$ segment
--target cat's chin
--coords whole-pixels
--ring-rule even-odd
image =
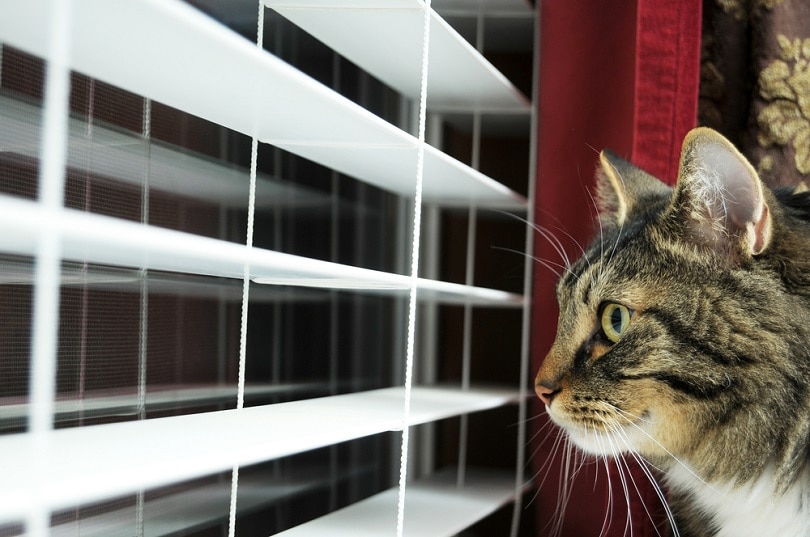
[[[573,443],[581,450],[586,453],[599,456],[617,456],[629,452],[633,450],[621,433],[615,433],[590,430],[584,430],[577,428],[565,428],[566,433]]]
[[[582,451],[589,454],[600,456],[618,456],[625,453],[639,453],[644,452],[644,448],[648,448],[652,438],[651,432],[646,427],[652,420],[645,414],[645,419],[635,423],[592,423],[584,424],[555,408],[545,407],[548,413],[554,423],[562,429],[573,443]]]

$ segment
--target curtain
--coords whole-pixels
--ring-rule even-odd
[[[593,234],[595,210],[590,193],[599,150],[608,147],[670,183],[674,182],[681,142],[685,133],[696,124],[700,50],[701,0],[639,0],[632,2],[573,0],[547,0],[540,3],[540,48],[535,223],[561,241],[572,259]],[[535,499],[540,535],[585,536],[656,535],[664,525],[663,507],[642,471],[631,461],[616,462],[607,470],[601,463],[577,465],[577,478],[572,478],[572,463],[555,444],[556,430],[548,425],[544,410],[538,401],[534,408],[533,468],[539,490]],[[561,259],[542,232],[536,237],[533,306],[533,367],[536,372],[555,335],[556,307],[553,289],[556,279],[552,269]],[[636,483],[626,485],[626,497],[616,464],[624,464]]]
[[[805,0],[705,0],[704,6],[699,119],[701,124],[717,129],[734,142],[752,162],[765,182],[771,185],[796,185],[810,178],[810,4]]]

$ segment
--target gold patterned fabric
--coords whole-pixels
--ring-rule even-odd
[[[704,0],[700,95],[698,123],[717,129],[733,141],[747,155],[766,182],[774,186],[793,186],[810,183],[810,0]]]

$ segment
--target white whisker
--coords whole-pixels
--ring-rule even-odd
[[[548,229],[538,224],[530,222],[523,217],[502,211],[497,211],[508,215],[518,220],[531,227],[534,231],[542,236],[552,247],[564,263],[566,267],[570,267],[571,263],[566,251],[561,240]],[[582,249],[576,241],[574,241],[580,249]],[[568,236],[572,238],[569,234],[565,234]]]
[[[636,462],[651,484],[656,494],[665,510],[670,526],[674,533],[674,537],[680,536],[674,517],[661,487],[650,471],[645,460],[633,448],[625,433],[617,426],[615,430],[616,437],[622,441],[627,447],[627,452]],[[642,506],[650,519],[657,534],[662,537],[655,524],[655,519],[646,505],[642,502]],[[640,498],[641,494],[634,481],[634,486],[636,486],[636,490]],[[628,466],[628,473],[630,471]]]
[[[599,274],[600,278],[604,276],[605,267],[609,266],[615,254],[624,229],[624,219],[619,224],[619,228],[616,234],[616,238],[606,261],[606,262],[601,265]],[[600,236],[600,248],[602,248],[600,257],[604,257],[604,238]],[[617,169],[617,174],[619,179],[624,186],[624,180],[620,173],[619,174]]]
[[[546,229],[538,225],[534,225],[534,230],[543,237],[545,238],[559,256],[564,262],[566,267],[570,267],[571,265],[570,259],[567,254],[559,238]]]
[[[612,436],[606,434],[605,438],[607,439],[613,458],[617,461],[616,465],[619,475],[621,485],[627,507],[627,517],[625,524],[624,534],[626,535],[629,527],[631,537],[632,537],[633,533],[632,514],[630,497],[628,483],[623,468],[619,462],[619,451],[613,440]]]
[[[537,472],[538,475],[545,470],[545,475],[537,488],[541,489],[547,478],[552,468],[551,464],[560,448],[561,445],[565,445],[567,438],[563,435],[557,435],[551,448],[549,454],[549,456]],[[542,444],[536,448],[532,454],[533,458],[538,451],[542,448]]]
[[[656,439],[631,419],[626,416],[628,413],[619,408],[614,406],[614,408],[619,414],[628,423],[634,427],[661,449],[674,461],[682,467],[694,477],[711,490],[724,497],[725,495],[696,474],[687,464],[682,461]]]
[[[603,226],[602,219],[598,216],[600,212],[598,205],[592,193],[589,189],[585,189],[593,206],[597,217],[597,221],[599,226],[599,230],[600,244],[603,244],[604,240],[604,230]]]
[[[610,459],[608,458],[607,451],[604,447],[601,440],[601,435],[597,434],[596,439],[598,445],[603,453],[600,457],[604,463],[605,470],[607,481],[607,492],[608,494],[607,509],[600,533],[600,535],[604,535],[611,526],[613,521],[614,498],[613,497],[613,486],[609,468],[610,463]],[[596,480],[594,483],[594,491],[596,486]]]
[[[491,246],[492,249],[516,254],[526,258],[528,258],[544,266],[556,274],[560,277],[564,271],[569,271],[570,269],[567,265],[540,258],[536,256],[530,255],[523,251],[505,247],[495,246]],[[552,267],[556,267],[562,270],[558,270]]]

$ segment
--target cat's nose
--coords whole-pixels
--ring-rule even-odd
[[[538,381],[535,385],[535,390],[538,397],[546,406],[550,405],[555,395],[560,392],[561,389],[559,385],[555,383],[547,381]]]

